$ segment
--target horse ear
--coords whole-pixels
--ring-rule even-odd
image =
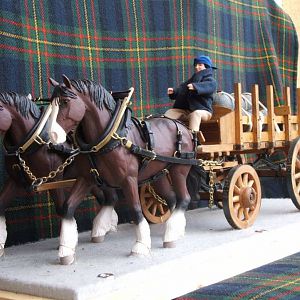
[[[54,87],[59,85],[59,83],[53,79],[51,78],[49,78],[49,81],[52,86],[54,86]]]
[[[63,73],[62,78],[63,76],[63,81],[67,88],[71,88],[72,86],[70,79],[65,75]]]

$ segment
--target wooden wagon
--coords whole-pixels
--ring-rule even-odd
[[[288,87],[284,88],[284,105],[275,107],[273,89],[271,85],[266,86],[266,101],[267,115],[260,114],[259,89],[258,85],[254,85],[251,92],[252,102],[252,112],[250,117],[242,113],[242,85],[238,82],[234,87],[235,110],[214,104],[214,113],[211,120],[200,125],[204,138],[197,150],[197,158],[205,160],[212,160],[221,162],[221,166],[203,166],[206,176],[206,188],[199,191],[200,199],[208,199],[209,206],[216,204],[224,210],[225,217],[233,228],[240,229],[249,227],[253,224],[260,210],[262,193],[261,189],[260,176],[281,176],[286,178],[287,190],[296,208],[300,209],[300,125],[300,89],[297,89],[297,114],[292,115],[290,105],[290,91]],[[151,222],[156,223],[165,221],[171,215],[163,200],[148,185],[141,188],[140,198],[145,216]],[[274,153],[279,153],[281,158],[280,163],[272,162],[271,158]],[[268,162],[264,167],[256,167],[258,161],[262,158]],[[245,159],[251,155],[251,163]]]

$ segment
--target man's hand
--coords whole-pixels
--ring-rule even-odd
[[[188,89],[191,90],[195,90],[194,85],[193,87],[193,83],[192,85],[191,83],[187,85]]]
[[[167,92],[168,94],[169,95],[174,93],[174,89],[172,88],[168,88]]]

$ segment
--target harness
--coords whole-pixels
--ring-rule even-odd
[[[92,145],[85,143],[80,136],[80,128],[75,134],[76,142],[80,149],[80,153],[87,154],[91,165],[91,172],[98,186],[103,187],[112,187],[100,176],[95,159],[95,154],[102,154],[107,153],[112,150],[121,145],[127,149],[133,154],[142,157],[140,170],[146,167],[148,163],[155,160],[167,163],[167,167],[148,179],[142,182],[139,182],[139,185],[156,180],[162,176],[166,175],[172,163],[173,164],[194,165],[201,166],[203,165],[203,160],[195,158],[195,152],[182,152],[181,146],[182,144],[182,133],[178,128],[178,120],[172,120],[176,126],[177,132],[176,150],[173,156],[166,156],[158,154],[154,151],[154,139],[150,124],[147,119],[140,121],[135,118],[131,118],[131,111],[128,107],[134,89],[132,87],[129,91],[128,96],[122,100],[118,101],[110,122],[99,140]],[[124,136],[128,125],[130,119],[133,125],[136,126],[144,142],[146,142],[147,148],[146,149],[134,144]]]
[[[49,105],[45,111],[42,106],[42,115],[24,139],[19,145],[14,146],[10,145],[4,137],[3,145],[5,152],[5,156],[14,156],[18,158],[18,162],[11,167],[16,171],[20,171],[20,178],[27,187],[27,181],[24,175],[26,175],[32,180],[31,187],[34,190],[38,190],[37,189],[41,184],[46,182],[50,179],[52,179],[59,173],[63,172],[66,166],[70,165],[73,161],[76,155],[80,154],[79,153],[78,149],[73,149],[66,147],[62,144],[56,145],[51,144],[49,140],[48,129],[48,119],[51,114],[52,110],[52,105]],[[57,169],[52,171],[46,176],[38,178],[31,172],[29,167],[26,162],[21,156],[21,154],[34,154],[40,147],[46,145],[48,146],[50,150],[64,154],[68,155],[67,159]]]
[[[50,143],[48,142],[49,138],[47,130],[47,122],[50,115],[52,111],[52,107],[53,106],[49,105],[46,110],[44,110],[41,117],[28,134],[20,145],[13,146],[8,144],[4,138],[3,144],[5,152],[5,155],[12,156],[16,156],[21,153],[23,153],[27,150],[33,152],[40,146],[43,145]]]

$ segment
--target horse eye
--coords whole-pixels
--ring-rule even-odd
[[[69,100],[64,99],[60,99],[59,103],[60,107],[61,105],[62,107],[67,105],[68,101]]]

